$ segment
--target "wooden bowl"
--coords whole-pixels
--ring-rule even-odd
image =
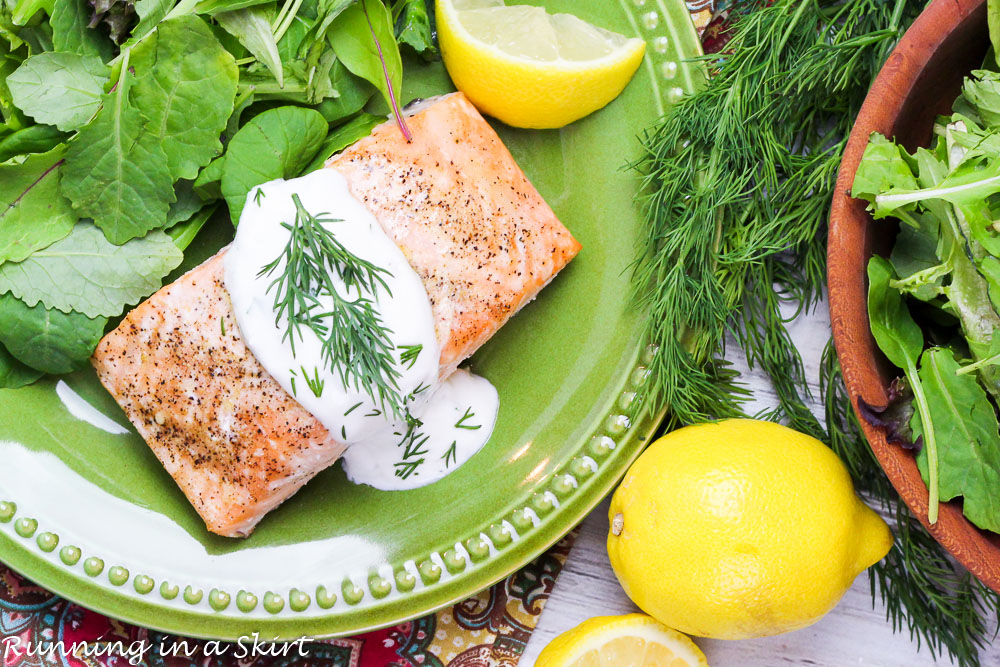
[[[873,405],[886,405],[888,381],[899,374],[880,352],[871,333],[868,319],[866,265],[873,253],[887,254],[897,229],[888,221],[874,222],[865,209],[867,203],[850,197],[850,188],[870,134],[877,131],[900,142],[910,151],[929,144],[935,115],[948,112],[960,89],[963,77],[980,65],[988,47],[985,0],[935,0],[918,18],[889,57],[872,86],[851,133],[840,169],[831,212],[828,247],[829,299],[833,332],[846,386],[856,411],[858,396]],[[908,506],[939,542],[971,572],[994,590],[1000,591],[1000,536],[978,529],[965,519],[958,502],[942,503],[936,525],[927,524],[928,493],[911,452],[887,443],[882,429],[870,426],[861,418],[865,433],[884,471]]]

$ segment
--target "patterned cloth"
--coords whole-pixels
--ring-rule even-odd
[[[126,667],[137,663],[157,667],[514,667],[522,654],[575,540],[576,530],[529,565],[490,588],[447,609],[410,622],[355,637],[309,643],[291,647],[286,654],[240,658],[241,652],[236,646],[176,637],[113,620],[68,602],[35,585],[0,565],[0,667]],[[732,0],[689,0],[687,4],[707,52],[718,52],[726,44],[726,20]],[[12,638],[19,638],[21,647],[45,647],[61,640],[65,646],[89,647],[90,654],[61,655],[57,652],[27,654],[13,648]],[[138,649],[149,646],[148,652],[138,659]]]
[[[575,530],[542,556],[498,584],[447,609],[410,622],[355,637],[289,646],[286,655],[273,655],[284,649],[277,645],[268,656],[262,652],[241,659],[240,647],[201,640],[188,640],[129,625],[98,614],[61,599],[0,566],[0,653],[3,667],[127,667],[144,645],[148,648],[140,663],[153,667],[389,667],[514,667],[522,654],[567,557],[576,535]],[[37,649],[61,640],[66,647],[78,647],[75,655],[62,655],[57,651],[38,655]],[[15,647],[12,637],[20,639],[19,647],[32,647],[32,656]],[[252,653],[249,643],[242,655]]]

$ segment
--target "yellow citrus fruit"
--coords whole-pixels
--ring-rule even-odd
[[[885,556],[893,540],[887,524],[857,497],[847,470],[834,453],[820,441],[778,424],[751,420],[729,420],[679,429],[654,442],[631,467],[611,501],[608,552],[612,567],[630,599],[660,622],[687,634],[720,639],[735,639],[773,635],[805,627],[818,620],[836,604],[859,573]]]
[[[645,614],[630,614],[621,616],[607,616],[592,618],[555,638],[539,655],[534,667],[709,667],[704,654],[688,637],[663,625]]]
[[[523,5],[505,6],[503,0],[435,0],[439,42],[443,60],[454,83],[480,110],[512,126],[530,128],[557,128],[579,119],[605,106],[621,93],[640,65],[645,51],[645,43],[595,26],[569,14],[549,14],[542,8]]]

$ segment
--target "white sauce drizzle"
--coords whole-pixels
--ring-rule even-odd
[[[128,434],[129,430],[102,413],[71,388],[64,380],[58,380],[56,387],[56,392],[63,404],[72,416],[112,435],[121,435]]]
[[[257,360],[294,398],[348,448],[342,460],[350,481],[385,490],[414,488],[434,482],[460,466],[487,443],[495,423],[499,402],[497,392],[488,381],[461,370],[441,382],[438,378],[440,351],[429,299],[421,281],[399,249],[384,232],[370,211],[350,193],[346,179],[333,169],[321,169],[297,179],[271,181],[249,192],[234,241],[225,256],[225,283],[242,336]],[[394,343],[400,396],[412,396],[406,404],[411,415],[423,423],[407,437],[406,423],[388,418],[364,389],[344,385],[336,372],[323,366],[320,340],[307,326],[300,329],[303,339],[295,341],[295,353],[284,339],[288,320],[275,322],[274,293],[266,290],[284,268],[280,264],[271,275],[258,276],[260,270],[281,254],[291,236],[281,223],[292,223],[297,213],[291,195],[297,194],[304,208],[316,217],[324,213],[338,221],[326,223],[339,242],[355,255],[387,270],[392,276],[383,274],[390,290],[379,290],[373,301]],[[423,346],[412,363],[399,361],[402,346]],[[307,374],[322,381],[322,390],[315,393],[303,377]]]

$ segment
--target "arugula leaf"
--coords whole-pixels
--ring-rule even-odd
[[[239,10],[273,2],[273,0],[201,0],[195,7],[194,11],[199,14],[212,15],[222,12]]]
[[[858,167],[852,187],[852,197],[861,198],[873,204],[869,209],[876,219],[886,217],[890,214],[873,205],[878,195],[893,190],[911,191],[918,189],[918,184],[909,166],[902,156],[900,147],[880,134],[874,133],[870,138]]]
[[[1000,127],[1000,73],[983,70],[976,70],[963,82],[963,95],[967,103],[971,105],[985,125],[991,128]]]
[[[868,263],[867,272],[869,280],[868,309],[871,330],[878,346],[892,363],[902,369],[913,392],[917,411],[928,428],[925,440],[928,463],[928,478],[929,500],[928,519],[931,524],[937,521],[939,500],[938,479],[938,456],[936,434],[933,423],[933,419],[917,368],[924,342],[923,333],[912,317],[900,293],[889,285],[894,276],[892,268],[888,261],[878,256],[873,256]]]
[[[980,260],[978,264],[979,271],[987,283],[989,297],[994,309],[1000,313],[1000,259],[991,255],[988,255]]]
[[[151,33],[156,26],[167,17],[176,4],[176,0],[137,0],[135,7],[136,13],[139,18],[137,25],[133,29],[130,39],[126,44],[126,48],[131,47]],[[183,0],[181,4],[191,4],[191,0]]]
[[[9,294],[0,295],[0,342],[19,362],[44,373],[57,374],[69,373],[84,366],[102,337],[108,321],[106,317],[90,318],[78,312],[65,313],[54,309],[47,309],[40,304],[31,307]]]
[[[404,135],[409,136],[397,101],[401,96],[402,64],[398,46],[395,40],[391,14],[380,0],[359,0],[359,2],[344,10],[333,23],[332,46],[338,58],[352,73],[372,83],[381,93],[395,115]]]
[[[112,44],[98,31],[88,27],[88,9],[87,0],[60,0],[54,4],[50,18],[53,34],[53,49],[58,52],[73,52],[83,56],[95,56],[105,62],[109,60],[112,54]]]
[[[160,287],[162,277],[179,265],[184,256],[166,234],[157,230],[119,246],[109,243],[99,228],[88,222],[79,222],[67,237],[17,263],[9,262],[0,265],[0,294],[10,292],[30,306],[42,303],[47,307],[68,313],[75,310],[91,317],[119,315],[126,305],[134,305]]]
[[[170,206],[164,228],[168,228],[180,222],[187,220],[200,210],[205,207],[208,202],[197,194],[194,188],[194,182],[189,180],[180,180],[175,185],[176,201]]]
[[[163,225],[170,205],[175,197],[166,154],[154,136],[144,131],[144,120],[140,112],[129,103],[128,94],[132,77],[129,73],[129,53],[126,49],[117,90],[103,97],[103,107],[94,120],[82,128],[67,150],[62,180],[62,192],[71,200],[75,209],[84,216],[91,217],[112,243],[120,244]]]
[[[375,92],[374,87],[366,81],[352,74],[338,59],[333,64],[330,75],[332,85],[337,92],[337,96],[324,99],[316,108],[324,117],[328,123],[335,123],[351,116],[362,110]]]
[[[305,60],[298,60],[286,61],[287,70],[300,81],[305,81],[304,88],[304,100],[309,104],[315,104],[324,99],[336,96],[337,92],[333,85],[331,78],[331,72],[337,58],[331,50],[325,50],[315,63]]]
[[[15,104],[38,122],[53,125],[65,131],[75,130],[86,124],[100,108],[104,86],[108,80],[107,68],[97,56],[82,56],[75,53],[48,52],[28,57],[6,80]]]
[[[943,140],[936,153],[923,148],[918,148],[914,156],[917,166],[917,187],[924,188],[932,188],[942,181],[947,177],[949,170],[946,153],[948,148]]]
[[[187,248],[207,222],[214,214],[218,208],[218,204],[211,204],[206,206],[190,218],[171,227],[167,232],[174,243],[181,251],[186,250]]]
[[[44,248],[65,237],[70,233],[77,219],[68,200],[61,195],[59,184],[59,172],[65,148],[61,146],[47,153],[29,156],[23,163],[16,165],[0,165],[0,263],[11,261],[21,261],[37,250]]]
[[[17,49],[12,50],[9,44],[0,37],[0,116],[5,126],[12,130],[24,128],[28,123],[22,112],[14,105],[12,96],[6,83],[8,76],[20,66],[24,55]]]
[[[889,286],[891,279],[895,277],[891,266],[888,261],[879,256],[873,256],[868,263],[869,290],[868,307],[871,329],[879,347],[893,365],[905,370],[916,369],[917,363],[923,349],[924,339],[920,328],[914,320],[900,294]]]
[[[193,190],[203,201],[211,201],[222,198],[221,183],[225,160],[225,154],[212,161],[202,169],[198,176],[193,183]]]
[[[283,106],[263,112],[255,117],[236,133],[230,143],[224,161],[220,189],[228,204],[233,223],[237,225],[247,195],[253,187],[278,178],[292,178],[300,175],[316,154],[327,134],[327,124],[322,115],[312,109],[290,106]]]
[[[19,48],[22,44],[27,46],[28,55],[38,54],[49,51],[53,51],[52,38],[52,32],[50,24],[45,21],[31,21],[29,24],[17,29],[15,38],[11,39],[10,43],[13,48]],[[13,37],[10,32],[8,33],[4,36]]]
[[[203,20],[195,16],[184,16],[161,23],[157,31],[134,50],[132,59],[138,75],[131,91],[131,101],[146,119],[146,128],[164,150],[171,179],[195,179],[200,168],[222,152],[222,145],[219,139],[233,111],[238,79],[238,71],[233,58],[220,44]]]
[[[884,216],[890,215],[898,208],[929,199],[941,199],[960,206],[979,204],[990,195],[1000,192],[1000,160],[982,162],[966,162],[960,165],[935,187],[914,189],[888,188],[875,197],[875,211]]]
[[[36,381],[44,374],[23,364],[16,359],[0,343],[0,389],[10,389],[17,388],[28,385]]]
[[[313,160],[303,172],[308,173],[321,168],[330,157],[370,134],[374,128],[386,121],[385,117],[364,113],[341,126],[329,134]]]
[[[916,213],[911,217],[918,222],[919,227],[915,228],[910,225],[901,225],[889,259],[900,280],[892,282],[894,286],[909,293],[921,300],[928,301],[940,294],[943,276],[950,271],[950,266],[941,263],[939,258],[940,232],[938,218],[924,213]]]
[[[270,21],[265,11],[257,6],[233,11],[217,13],[214,17],[221,27],[239,40],[242,45],[270,70],[277,81],[279,87],[284,86],[284,73],[274,34],[271,27]]]
[[[24,26],[40,11],[44,11],[51,15],[55,0],[12,0],[14,1],[6,3],[11,6],[12,20],[15,25],[20,26]]]
[[[0,140],[0,164],[15,156],[48,152],[70,137],[70,133],[63,132],[51,125],[32,125],[10,133]]]
[[[394,20],[396,40],[401,44],[405,44],[427,60],[433,59],[438,53],[430,16],[433,9],[432,0],[395,0],[392,10]]]
[[[241,123],[243,113],[254,103],[255,97],[253,89],[240,92],[234,103],[234,109],[221,138],[224,144],[228,145],[228,143],[238,130]]]
[[[972,375],[958,374],[959,366],[950,350],[943,348],[931,348],[925,352],[921,361],[920,378],[928,399],[938,448],[938,485],[942,501],[964,496],[963,512],[970,521],[982,529],[1000,532],[1000,496],[995,492],[1000,486],[1000,429],[995,412],[984,391]],[[925,481],[929,476],[928,453],[922,450],[916,459]],[[925,433],[922,416],[918,411],[911,423],[915,433]]]
[[[315,47],[325,47],[324,43],[329,35],[334,20],[348,7],[358,0],[320,0],[316,10],[316,17],[309,29],[307,39],[313,41]],[[299,14],[306,13],[307,4]]]

